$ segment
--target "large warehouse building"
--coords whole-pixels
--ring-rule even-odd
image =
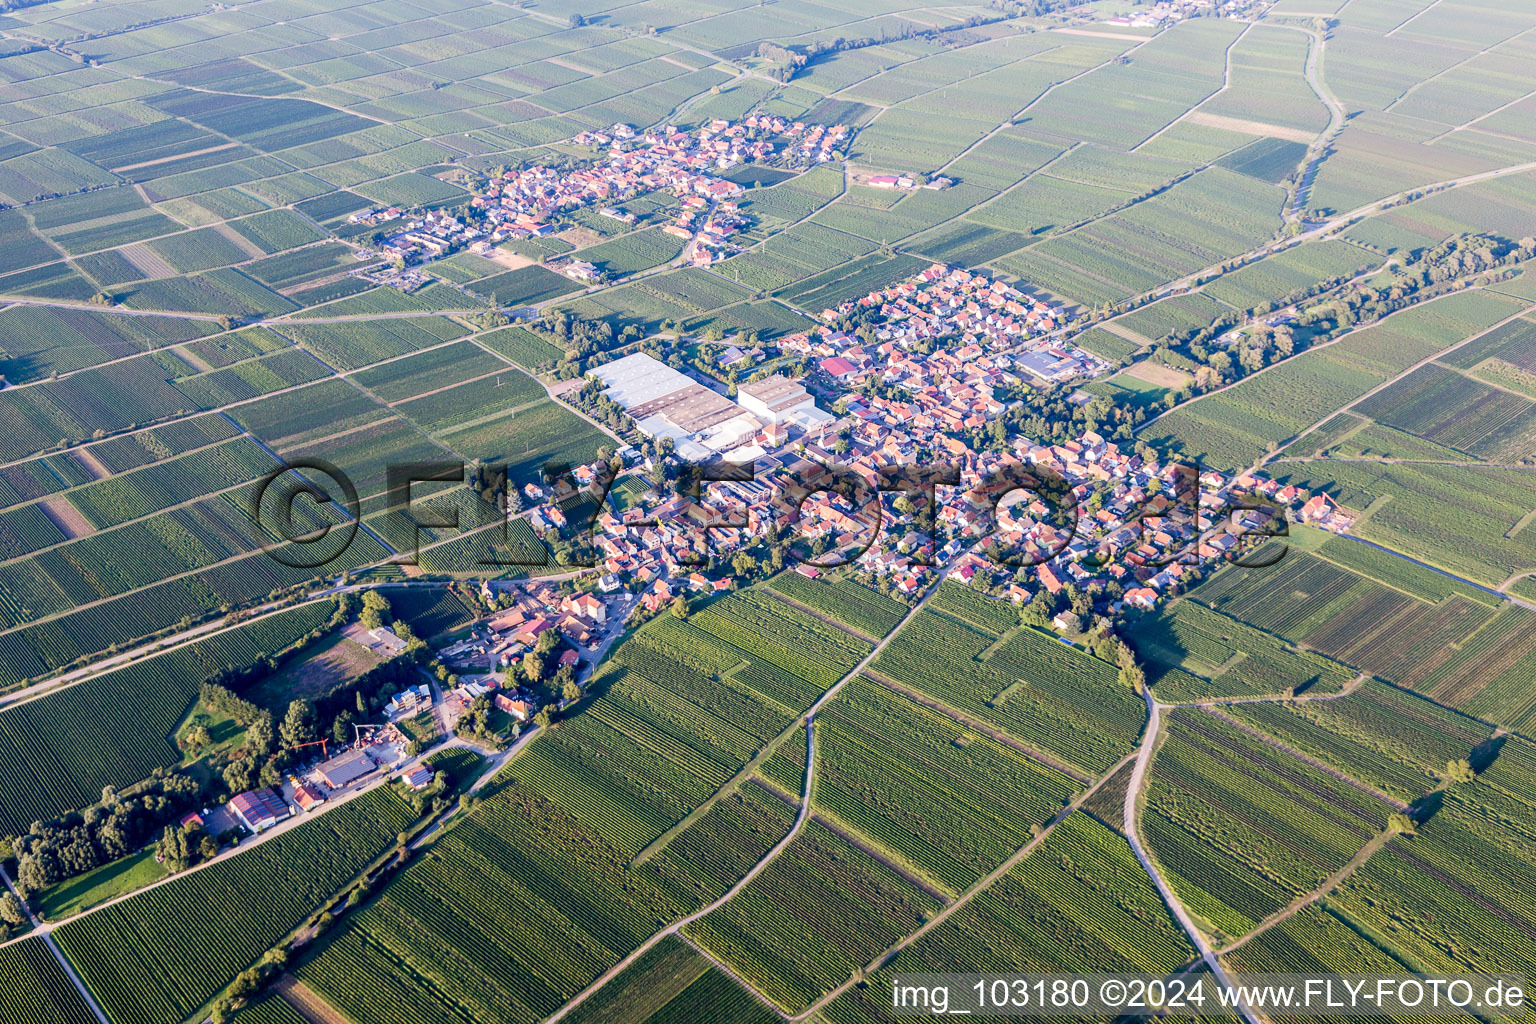
[[[672,438],[677,455],[688,460],[703,460],[750,442],[763,427],[764,422],[744,408],[645,353],[636,353],[589,371],[607,386],[603,394],[626,410],[641,431],[649,436]]]

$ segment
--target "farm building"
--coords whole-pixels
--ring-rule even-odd
[[[307,812],[327,800],[327,796],[317,788],[306,783],[299,783],[294,789],[294,799],[301,809]]]
[[[274,789],[268,787],[236,795],[230,802],[230,810],[243,824],[254,832],[260,832],[275,825],[291,814],[288,805]]]
[[[317,770],[328,786],[334,789],[346,786],[366,776],[376,770],[377,765],[366,750],[346,752],[320,764]]]
[[[404,781],[412,790],[419,791],[426,789],[432,782],[435,777],[433,770],[425,765],[418,765],[404,774]]]

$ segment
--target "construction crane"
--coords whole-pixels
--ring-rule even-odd
[[[365,731],[371,733],[385,727],[381,725],[358,725],[354,723],[353,726],[355,734],[355,745],[361,745],[363,741]]]
[[[286,750],[294,751],[309,747],[316,745],[321,745],[323,759],[328,759],[328,743],[331,742],[323,737],[314,741],[285,747]]]

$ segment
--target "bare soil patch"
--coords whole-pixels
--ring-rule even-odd
[[[284,974],[273,983],[274,991],[300,1014],[313,1024],[351,1024],[348,1020],[313,991],[292,975]]]
[[[71,539],[96,533],[96,528],[62,496],[55,495],[43,499],[38,503],[41,510],[65,535]]]
[[[1142,361],[1131,365],[1123,372],[1138,379],[1152,384],[1177,390],[1192,380],[1192,375],[1184,371],[1158,363]]]
[[[1309,145],[1316,139],[1316,135],[1305,131],[1259,121],[1224,116],[1196,110],[1187,114],[1185,118],[1197,124],[1251,135],[1273,137]]]

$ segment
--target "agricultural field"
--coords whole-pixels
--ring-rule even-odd
[[[1305,693],[1316,695],[1339,691],[1354,674],[1335,662],[1295,649],[1269,635],[1191,601],[1181,601],[1140,620],[1128,639],[1148,668],[1148,679],[1160,700],[1174,702],[1220,697]]]
[[[1212,397],[1189,404],[1153,422],[1138,435],[1150,443],[1166,446],[1188,459],[1198,458],[1215,468],[1228,469],[1250,465],[1291,438],[1424,359],[1472,339],[1519,310],[1515,303],[1489,292],[1455,294],[1404,310],[1380,323],[1348,333],[1337,342],[1303,354],[1251,376]]]
[[[1523,608],[1491,608],[1492,595],[1343,537],[1329,542],[1316,554],[1291,551],[1275,568],[1258,573],[1231,566],[1192,591],[1189,598],[1279,637],[1396,684],[1416,690],[1453,707],[1461,707],[1469,694],[1452,697],[1458,685],[1474,692],[1489,680],[1469,678],[1456,667],[1471,655],[1467,638],[1481,636],[1498,623],[1518,624]],[[1501,649],[1505,656],[1513,655],[1520,645],[1511,643]]]
[[[1187,908],[1218,936],[1236,938],[1282,907],[1292,897],[1311,890],[1338,869],[1383,828],[1393,807],[1375,796],[1279,751],[1261,735],[1249,733],[1215,711],[1184,709],[1170,714],[1167,735],[1157,752],[1140,827],[1149,848]]]
[[[383,587],[396,617],[435,648],[520,592],[516,570],[472,598],[491,550],[544,550],[529,516],[471,538],[425,527],[419,564],[397,564],[417,537],[386,491],[388,466],[464,459],[507,468],[513,487],[543,482],[543,466],[620,454],[632,468],[611,504],[647,514],[669,498],[653,440],[597,426],[566,401],[584,373],[631,351],[701,354],[722,334],[752,359],[721,375],[724,391],[760,371],[803,375],[850,434],[743,437],[778,461],[885,442],[874,461],[920,459],[931,443],[980,461],[1097,432],[1145,466],[1169,455],[1326,494],[1356,517],[1344,537],[1296,525],[1274,567],[1099,578],[1064,559],[1067,593],[1026,568],[1015,587],[1093,611],[1059,636],[1007,597],[908,566],[886,574],[785,572],[638,615],[549,707],[494,776],[379,881],[293,950],[282,982],[230,1016],[238,1024],[531,1024],[548,1019],[641,945],[649,949],[561,1018],[573,1024],[875,1024],[897,971],[1174,972],[1195,964],[1195,948],[1153,883],[1159,876],[1221,948],[1373,846],[1374,854],[1324,898],[1223,956],[1233,969],[1531,972],[1536,829],[1536,314],[1522,240],[1536,235],[1535,10],[1474,0],[1283,0],[1151,25],[1142,4],[510,3],[488,0],[219,4],[58,0],[7,5],[0,30],[0,723],[0,837],[98,802],[172,766],[208,777],[214,806],[224,764],[183,755],[201,681],[321,638],[337,582]],[[211,1016],[209,1000],[392,846],[413,815],[385,786],[201,870],[167,879],[152,849],[34,895],[89,991],[83,999],[40,939],[0,946],[0,1024],[178,1024]],[[962,344],[864,299],[939,262],[986,272],[1062,309],[1049,339],[1117,364],[1090,382],[1024,379],[1013,343],[969,349],[942,383],[879,367]],[[355,542],[322,568],[267,557],[276,533],[249,513],[254,481],[292,459],[324,460],[352,478],[362,503]],[[1510,255],[1384,321],[1369,319],[1423,250],[1457,236]],[[376,657],[332,635],[240,694],[275,703],[364,673]],[[591,168],[673,125],[712,133],[687,170],[607,184]],[[674,593],[692,569],[614,561],[585,574],[557,547],[545,574],[555,589]],[[1225,332],[1288,313],[1300,353],[1220,389]],[[725,122],[849,127],[834,151],[775,138],[771,160],[743,159]],[[662,230],[685,209],[743,219],[718,261]],[[854,386],[897,405],[846,405],[817,364],[839,349],[875,370]],[[1313,301],[1349,301],[1363,326],[1310,351]],[[576,185],[511,201],[491,183],[537,165]],[[946,419],[926,407],[956,385],[976,389],[986,415]],[[433,757],[461,793],[481,759],[455,743]],[[350,526],[346,510],[304,501],[294,527]],[[611,337],[548,329],[561,315],[601,322]],[[579,283],[558,270],[568,258],[594,262],[604,280]],[[1388,815],[1412,803],[1416,833],[1382,836]],[[1120,603],[1132,585],[1158,589],[1150,612]],[[422,504],[483,514],[485,504],[458,494]],[[1131,670],[1100,617],[1111,618],[1148,682]],[[1164,703],[1162,735],[1145,737],[1149,697]],[[139,648],[201,628],[160,653]],[[1128,840],[1125,803],[1145,810]]]
[[[852,833],[862,848],[889,849],[887,856],[910,869],[917,879],[948,894],[963,891],[1019,848],[1057,812],[1076,786],[1073,780],[993,740],[969,732],[944,716],[861,678],[848,686],[817,715],[817,806],[835,831]]]
[[[34,938],[0,948],[0,1017],[15,1024],[92,1024],[96,1019],[42,939]]]
[[[975,971],[1000,973],[1105,972],[1165,973],[1193,959],[1194,950],[1171,917],[1123,837],[1081,813],[1073,813],[1052,830],[1042,845],[977,897],[905,949],[900,957],[869,978],[869,985],[852,988],[824,1009],[823,1016],[835,1024],[858,1024],[889,1019],[890,977],[894,973]]]
[[[886,597],[844,576],[837,575],[812,579],[798,572],[790,571],[775,577],[768,585],[774,592],[867,636],[882,637],[896,627],[907,612],[907,608],[896,600]]]
[[[105,786],[125,787],[146,778],[157,768],[180,764],[182,757],[171,736],[195,699],[201,682],[228,667],[245,667],[284,650],[328,619],[332,602],[324,601],[278,614],[209,639],[86,680],[0,712],[0,745],[11,768],[0,788],[0,830],[22,831],[33,821],[50,819],[65,811],[95,804]],[[56,737],[50,744],[38,742],[44,736]]]
[[[948,582],[941,585],[941,599],[918,613],[894,637],[872,664],[872,672],[1001,731],[1087,775],[1103,770],[1131,748],[1140,733],[1145,715],[1142,700],[1117,682],[1114,667],[1037,630],[1020,626],[1012,608]]]
[[[56,932],[57,941],[114,1024],[175,1024],[188,1016],[387,849],[412,820],[409,808],[385,787],[329,811],[263,845],[261,856],[242,855],[190,874],[68,923]],[[235,900],[252,912],[229,918],[207,914],[207,907],[217,900]]]
[[[430,857],[418,860],[326,941],[318,955],[298,970],[301,980],[364,1024],[462,1021],[465,1012],[488,1022],[530,1022],[544,1017],[652,931],[656,920],[675,917],[717,895],[790,826],[792,815],[776,799],[747,790],[716,805],[677,847],[631,871],[626,857],[586,824],[606,788],[618,782],[612,769],[561,758],[531,762],[526,754],[511,764],[477,812],[448,832]],[[445,904],[443,893],[458,894]]]

